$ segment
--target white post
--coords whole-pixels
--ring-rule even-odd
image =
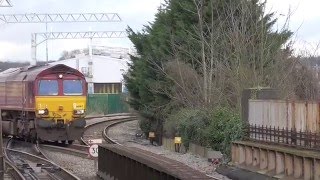
[[[32,59],[30,63],[31,66],[35,66],[37,61],[36,58],[36,34],[32,33],[34,34],[31,34],[31,59]]]
[[[46,17],[46,37],[47,35],[46,44],[46,64],[48,64],[48,35],[49,37],[48,33],[48,29],[47,16]]]
[[[89,47],[89,54],[88,69],[88,92],[89,94],[93,94],[94,92],[93,81],[92,83],[93,79],[93,63],[92,58],[93,60],[93,55],[92,50],[93,52],[92,45],[92,38],[90,38]]]

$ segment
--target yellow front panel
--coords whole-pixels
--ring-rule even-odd
[[[63,119],[65,124],[75,119],[79,118],[84,117],[84,113],[83,115],[74,115],[74,110],[85,110],[86,108],[86,96],[37,96],[35,97],[36,101],[36,117],[44,119],[52,120]],[[40,115],[38,114],[39,110],[45,110],[43,109],[48,109],[49,113],[48,115]]]

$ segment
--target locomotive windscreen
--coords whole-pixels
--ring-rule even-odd
[[[39,83],[39,95],[58,95],[58,81],[56,80],[40,80]]]
[[[82,81],[80,80],[63,80],[63,91],[64,95],[81,95],[83,94],[83,90],[82,86],[83,88]]]

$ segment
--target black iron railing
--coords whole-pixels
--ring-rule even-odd
[[[300,131],[302,130],[297,131],[296,129],[292,128],[293,129],[266,126],[250,125],[247,129],[246,139],[251,140],[266,142],[268,142],[285,145],[304,148],[318,150],[320,150],[320,133],[315,133],[308,131]]]

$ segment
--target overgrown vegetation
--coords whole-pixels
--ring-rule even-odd
[[[143,121],[152,129],[157,132],[161,132],[164,121],[167,135],[173,136],[180,134],[186,146],[191,141],[228,153],[230,141],[241,138],[242,134],[243,123],[239,117],[241,105],[241,94],[243,89],[253,87],[272,87],[280,90],[282,97],[287,98],[304,98],[311,99],[317,97],[316,86],[309,73],[299,61],[299,58],[293,56],[289,40],[292,34],[287,28],[275,29],[273,27],[277,20],[273,13],[265,13],[265,3],[253,0],[168,0],[158,12],[154,22],[146,26],[142,32],[135,32],[128,27],[129,38],[136,47],[137,55],[131,56],[132,62],[128,73],[125,78],[131,98],[130,105],[148,120]],[[142,122],[141,127],[146,125]]]
[[[230,154],[230,143],[235,140],[242,138],[245,132],[241,130],[244,129],[244,124],[241,120],[239,114],[229,109],[225,108],[218,108],[216,109],[204,109],[200,110],[190,109],[182,109],[177,112],[170,115],[164,125],[165,132],[166,136],[172,137],[175,136],[181,136],[183,140],[183,144],[188,150],[189,146],[190,141],[191,142],[220,151],[225,154]]]

